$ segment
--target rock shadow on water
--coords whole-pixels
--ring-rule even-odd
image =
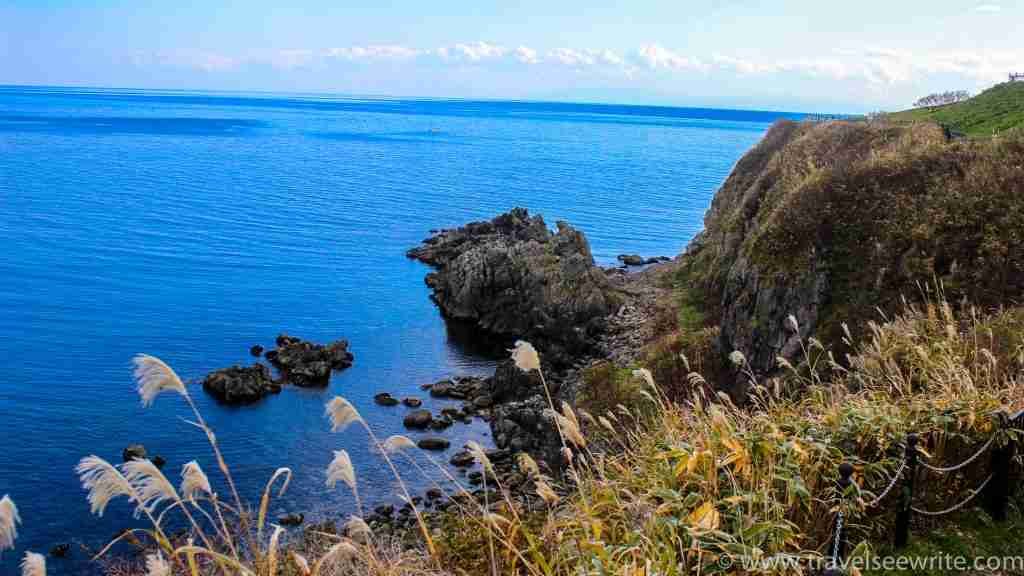
[[[473,321],[453,318],[446,315],[443,311],[439,310],[445,324],[447,342],[462,355],[496,362],[508,358],[509,350],[513,348],[516,338],[502,337],[482,329]]]

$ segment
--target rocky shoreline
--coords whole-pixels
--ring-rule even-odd
[[[544,506],[527,474],[516,465],[514,456],[521,452],[532,456],[545,475],[559,477],[564,465],[561,442],[544,388],[545,382],[556,406],[564,402],[573,406],[587,367],[609,360],[624,365],[634,360],[644,344],[653,338],[650,320],[665,292],[660,277],[673,266],[668,258],[642,259],[643,269],[630,272],[622,268],[603,269],[595,265],[585,236],[562,221],[554,234],[547,229],[541,216],[532,216],[524,209],[515,209],[488,222],[471,223],[457,229],[439,231],[407,254],[436,268],[426,279],[437,305],[447,316],[473,320],[481,330],[493,336],[531,340],[540,353],[545,381],[537,371],[523,372],[510,360],[501,361],[490,378],[456,376],[421,387],[433,397],[461,401],[461,409],[446,408],[436,415],[421,409],[408,412],[403,420],[407,428],[418,430],[443,430],[453,423],[479,417],[488,423],[496,447],[486,454],[510,496],[528,510]],[[396,533],[415,528],[414,505],[429,515],[462,505],[467,497],[494,503],[503,497],[492,487],[486,492],[481,486],[483,478],[472,455],[464,446],[448,462],[467,477],[471,491],[446,494],[434,487],[397,509],[391,505],[381,505],[366,519],[375,532]],[[400,401],[384,391],[374,398],[379,404],[395,406]]]
[[[420,387],[433,398],[460,402],[460,407],[445,407],[435,414],[423,408],[422,399],[414,396],[397,397],[384,390],[374,395],[374,403],[384,407],[404,407],[403,424],[409,430],[435,433],[418,437],[417,445],[421,450],[445,452],[452,447],[442,433],[451,426],[478,418],[488,423],[495,447],[485,453],[511,496],[525,507],[543,506],[527,475],[515,465],[516,453],[530,454],[546,476],[559,477],[565,464],[561,441],[549,403],[574,405],[587,367],[609,360],[625,366],[651,338],[650,319],[664,290],[658,278],[671,266],[669,258],[620,255],[621,267],[601,268],[595,264],[586,236],[562,221],[552,233],[540,216],[518,207],[491,220],[471,223],[456,229],[438,231],[406,254],[435,268],[425,279],[434,301],[446,319],[470,323],[482,336],[510,346],[518,339],[529,341],[539,350],[544,373],[522,371],[510,360],[501,361],[491,377],[454,376]],[[354,358],[344,339],[323,346],[281,333],[270,351],[256,344],[249,352],[264,359],[280,373],[275,379],[268,365],[234,366],[212,372],[203,380],[203,388],[220,402],[246,405],[281,391],[284,386],[319,387],[328,385],[331,373],[351,367]],[[482,472],[466,445],[446,460],[468,483],[467,490],[454,489],[448,494],[434,486],[400,506],[381,504],[365,519],[375,531],[400,532],[415,525],[414,506],[425,512],[442,512],[471,498],[496,502],[502,497],[492,488],[485,495]],[[280,525],[300,526],[305,518],[300,512],[279,517]],[[307,529],[326,532],[336,528],[323,522]]]

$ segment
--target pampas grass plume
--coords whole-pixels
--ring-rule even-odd
[[[368,524],[359,516],[351,516],[349,520],[344,525],[344,532],[348,537],[353,539],[372,536],[372,531]]]
[[[151,510],[155,509],[158,505],[167,500],[178,501],[179,497],[173,485],[156,466],[149,459],[135,459],[123,464],[124,476],[133,487],[140,501],[140,505]],[[140,513],[137,509],[136,514]]]
[[[514,347],[511,351],[513,360],[516,366],[524,372],[528,372],[541,369],[539,356],[535,348],[529,342],[521,341],[517,341]]]
[[[157,395],[165,391],[171,391],[176,392],[183,396],[187,396],[187,392],[183,383],[176,373],[163,361],[153,356],[143,354],[139,354],[132,359],[135,365],[134,375],[137,385],[137,389],[143,405],[147,407],[152,404]]]
[[[517,455],[518,467],[530,477],[534,478],[540,475],[539,467],[534,459],[529,454],[522,452]]]
[[[75,469],[80,478],[82,485],[88,492],[87,498],[90,504],[92,513],[102,517],[106,507],[112,499],[118,496],[124,496],[134,498],[132,485],[118,469],[108,462],[98,456],[92,455],[82,459]]]
[[[362,418],[352,404],[340,396],[335,396],[326,406],[325,412],[332,424],[332,432],[342,431],[350,425],[357,422],[362,422]]]
[[[540,477],[535,482],[535,489],[537,494],[550,506],[557,504],[559,502],[560,498],[546,481]]]
[[[7,494],[0,501],[0,551],[14,548],[14,540],[17,538],[17,526],[21,521],[16,505]]]
[[[488,470],[493,470],[491,462],[481,445],[474,441],[469,441],[466,445],[467,450],[481,466]]]
[[[334,488],[339,480],[343,482],[352,490],[356,490],[356,478],[355,471],[347,451],[343,450],[334,451],[334,457],[328,467],[326,472],[327,476],[326,484],[328,488]]]
[[[799,325],[795,316],[790,313],[785,320],[784,324],[787,329],[794,333],[799,333]]]
[[[44,556],[40,554],[27,551],[21,563],[21,572],[22,576],[46,576],[46,561]]]
[[[182,479],[180,490],[183,498],[189,501],[194,501],[196,496],[200,493],[205,493],[212,496],[212,490],[208,478],[197,462],[193,460],[183,466],[181,475]]]
[[[407,449],[412,449],[416,448],[416,444],[408,437],[401,435],[393,435],[386,439],[383,445],[384,450],[390,453],[392,453]]]
[[[586,441],[582,434],[576,421],[556,412],[554,416],[565,437],[577,447],[586,447]]]
[[[146,556],[146,576],[172,576],[171,567],[163,557],[161,554],[151,554]]]
[[[289,554],[293,562],[299,570],[302,576],[308,576],[310,573],[310,569],[309,564],[306,558],[302,555],[294,551]]]
[[[274,525],[274,530],[269,540],[267,562],[269,576],[275,576],[278,566],[278,562],[277,557],[280,544],[280,536],[284,533],[284,529],[280,526]]]

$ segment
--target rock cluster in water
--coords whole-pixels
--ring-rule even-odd
[[[302,387],[319,387],[327,385],[332,371],[345,369],[351,367],[354,358],[352,353],[348,351],[348,340],[339,340],[327,345],[322,345],[302,340],[283,333],[276,338],[277,349],[266,352],[264,357],[282,372],[282,376],[290,383]]]
[[[234,366],[211,372],[203,381],[203,389],[219,401],[235,405],[255,402],[270,394],[277,394],[286,383],[302,387],[322,387],[328,384],[332,371],[344,370],[353,364],[353,355],[348,349],[348,340],[339,340],[324,346],[284,334],[276,338],[276,348],[265,352],[264,356],[281,374],[280,379],[275,379],[266,365],[258,363],[248,367]],[[263,347],[256,345],[249,351],[254,355],[261,354]]]

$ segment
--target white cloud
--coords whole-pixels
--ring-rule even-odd
[[[652,69],[691,70],[704,70],[708,67],[697,59],[684,56],[656,44],[643,45],[638,51],[638,56],[642,62]]]
[[[402,60],[411,59],[426,53],[422,50],[416,49],[400,45],[382,45],[354,46],[350,47],[330,49],[327,53],[328,56],[349,60],[381,59],[396,60]]]
[[[456,44],[452,50],[456,55],[466,60],[474,62],[478,62],[489,59],[500,58],[508,53],[508,49],[502,46],[490,44],[482,41],[466,44],[462,43]],[[444,53],[443,57],[447,57],[449,53],[448,49],[443,49]]]
[[[560,48],[550,51],[547,58],[567,66],[592,66],[596,60],[589,52],[565,48]]]
[[[537,51],[525,46],[520,46],[515,49],[515,57],[519,62],[527,64],[536,64],[540,62]]]
[[[245,65],[268,65],[283,70],[307,69],[330,70],[330,66],[343,66],[348,62],[362,62],[369,66],[377,62],[401,63],[408,67],[425,61],[437,65],[469,63],[479,66],[498,63],[510,73],[514,66],[569,67],[578,72],[607,77],[621,77],[647,82],[664,81],[673,75],[697,72],[701,74],[770,77],[785,81],[787,76],[796,76],[813,81],[828,82],[842,81],[852,87],[858,83],[869,92],[882,94],[898,88],[910,91],[933,82],[974,90],[1006,79],[1007,73],[1024,63],[1024,50],[1001,52],[964,51],[952,52],[913,52],[882,46],[835,49],[829,54],[795,58],[760,58],[756,56],[715,53],[707,57],[683,54],[658,44],[648,44],[626,54],[605,48],[596,49],[563,47],[543,52],[522,44],[514,48],[478,41],[430,48],[421,48],[395,44],[372,44],[334,48],[325,50],[299,49],[256,51],[237,56],[194,50],[136,52],[128,55],[125,62],[137,67],[158,66],[199,70],[207,73],[228,72]]]

